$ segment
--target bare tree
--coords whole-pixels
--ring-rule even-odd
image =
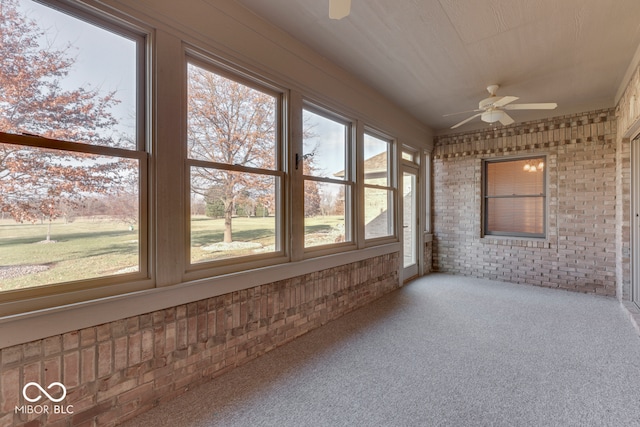
[[[0,132],[33,134],[48,138],[116,147],[129,142],[117,137],[112,130],[118,121],[110,112],[112,107],[119,103],[113,92],[102,95],[98,89],[82,87],[72,90],[64,89],[61,83],[74,65],[71,45],[59,50],[45,43],[45,33],[34,20],[28,18],[20,9],[16,0],[1,0],[0,5],[0,107]],[[29,221],[34,222],[43,217],[50,222],[75,206],[79,206],[88,193],[107,193],[116,188],[124,170],[130,170],[132,163],[117,159],[96,161],[86,154],[0,143],[0,211],[7,213],[19,222]]]
[[[188,126],[188,157],[220,164],[243,166],[259,169],[273,170],[276,166],[276,125],[277,101],[275,97],[201,68],[189,65]],[[274,196],[275,186],[273,176],[267,175],[241,172],[217,168],[200,167],[192,169],[192,191],[212,201],[212,196],[221,201],[224,207],[224,242],[232,242],[232,221],[235,205],[240,197],[271,200]]]

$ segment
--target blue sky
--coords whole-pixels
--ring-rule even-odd
[[[106,30],[71,17],[64,13],[30,0],[18,0],[19,9],[29,18],[35,21],[39,28],[45,32],[45,36],[40,40],[41,46],[50,45],[56,49],[66,49],[69,44],[73,46],[67,51],[70,57],[75,58],[75,62],[69,74],[61,83],[63,88],[71,90],[81,87],[100,88],[102,95],[116,90],[116,98],[122,102],[114,108],[113,113],[120,121],[120,131],[133,132],[136,109],[136,78],[135,74],[136,46],[134,41]]]

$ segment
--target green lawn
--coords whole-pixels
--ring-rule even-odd
[[[207,250],[206,248],[215,243],[223,242],[224,228],[224,222],[223,218],[213,219],[202,216],[192,217],[191,228],[191,263],[249,255],[261,252],[275,251],[275,227],[276,221],[274,217],[234,217],[232,221],[233,237],[234,242],[254,243],[262,248],[227,248],[219,250]],[[322,244],[334,243],[336,238],[335,231],[344,228],[344,218],[340,216],[320,216],[305,219],[305,240],[307,247]]]
[[[217,250],[206,250],[212,245],[223,242],[224,238],[224,218],[210,218],[203,216],[191,217],[191,263],[249,255],[259,250],[266,251],[272,251],[275,244],[275,227],[276,221],[275,217],[233,217],[232,222],[233,242],[255,243],[256,248],[235,248],[231,246]]]
[[[17,289],[106,276],[138,269],[138,229],[130,231],[128,225],[121,222],[98,219],[81,218],[67,224],[62,221],[53,221],[51,229],[51,239],[56,243],[42,243],[46,238],[47,224],[20,224],[8,219],[0,220],[0,290]],[[238,217],[233,219],[233,243],[242,242],[252,247],[228,247],[218,248],[214,245],[223,241],[224,220],[204,217],[193,217],[191,224],[191,263],[275,251],[275,218]],[[305,219],[305,245],[311,246],[336,242],[336,231],[344,230],[344,219],[338,215]],[[46,271],[32,272],[30,265]]]
[[[113,274],[123,269],[138,266],[138,230],[130,231],[127,225],[120,222],[84,219],[79,219],[71,223],[53,221],[51,229],[51,240],[56,243],[41,243],[46,239],[47,224],[19,224],[11,220],[0,220],[0,269],[8,271],[5,267],[30,266],[48,266],[46,271],[12,277],[3,277],[0,281],[2,290],[16,289],[62,282],[99,277]]]

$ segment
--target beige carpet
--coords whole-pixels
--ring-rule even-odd
[[[439,274],[435,274],[418,280],[364,308],[343,317],[255,360],[129,422],[126,426],[161,426],[182,427],[211,426],[634,426],[640,425],[640,339],[615,300],[597,296]]]

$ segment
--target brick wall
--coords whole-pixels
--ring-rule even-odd
[[[0,426],[6,426],[111,426],[137,415],[184,392],[187,388],[209,380],[356,308],[363,306],[398,287],[399,255],[394,253],[294,278],[118,321],[4,349],[0,353]],[[28,403],[22,397],[22,386],[32,381],[47,385],[58,380],[66,386],[68,393],[63,403],[65,408],[72,404],[73,414],[15,414],[15,407]],[[52,402],[37,402],[48,406]]]
[[[616,295],[616,167],[616,118],[613,109],[592,112],[472,132],[437,137],[435,141],[432,179],[434,188],[433,215],[434,227],[433,270],[499,280],[609,295]],[[482,160],[487,159],[540,154],[547,155],[548,198],[547,236],[546,240],[513,239],[482,236]]]
[[[431,273],[433,268],[433,243],[432,236],[425,240],[424,255],[424,275]]]

